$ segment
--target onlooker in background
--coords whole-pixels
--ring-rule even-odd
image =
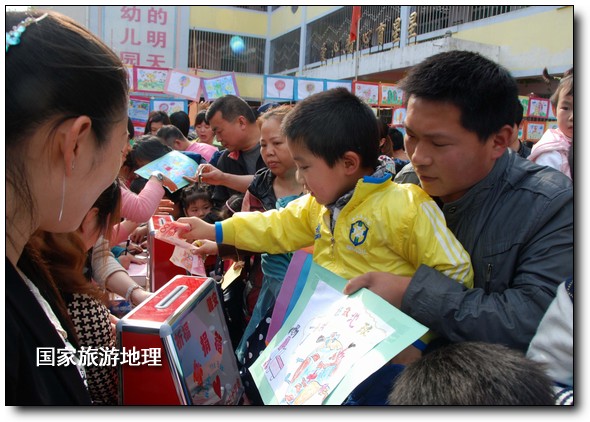
[[[183,213],[183,216],[200,218],[211,223],[221,220],[221,216],[217,213],[213,211],[213,206],[210,191],[197,185],[189,185],[182,189],[182,193],[180,202]]]
[[[127,143],[128,74],[118,55],[87,29],[70,18],[55,12],[36,9],[23,12],[6,12],[6,28],[21,28],[6,33],[5,91],[7,106],[5,117],[6,169],[6,223],[5,354],[5,400],[7,405],[87,405],[91,403],[82,367],[78,365],[39,365],[39,348],[77,353],[78,343],[73,325],[46,265],[35,251],[24,247],[36,230],[54,233],[64,233],[76,230],[96,199],[116,178],[121,162],[121,152]]]
[[[394,127],[390,127],[388,131],[388,136],[390,137],[392,144],[393,154],[392,156],[394,160],[396,168],[396,173],[399,173],[403,167],[407,165],[410,161],[405,151],[404,142],[404,137],[401,131]]]
[[[424,356],[419,360],[408,365],[399,376],[388,398],[389,405],[432,406],[519,406],[550,405],[554,404],[550,380],[536,362],[526,358],[522,352],[501,345],[481,342],[463,342],[442,347]]]
[[[557,118],[558,129],[548,129],[534,146],[528,159],[540,165],[548,166],[559,170],[571,179],[570,169],[568,159],[568,151],[573,142],[574,126],[574,92],[573,69],[566,77],[562,78],[556,90],[550,98],[551,105]]]
[[[194,183],[200,181],[215,186],[212,197],[215,209],[220,210],[230,196],[236,193],[245,193],[253,178],[254,172],[266,166],[260,154],[260,130],[256,123],[256,118],[252,109],[242,98],[232,95],[227,95],[215,100],[207,110],[206,117],[218,140],[223,143],[226,148],[218,159],[216,167],[210,164],[200,165],[196,178],[186,178]]]
[[[213,145],[219,148],[221,145],[216,139],[215,135],[211,127],[206,119],[206,110],[204,110],[199,112],[196,116],[195,121],[195,130],[197,134],[197,142],[206,144]]]
[[[185,112],[181,110],[174,112],[169,116],[170,120],[170,124],[176,127],[180,130],[184,137],[190,140],[196,139],[196,134],[190,130],[190,119],[189,115]]]
[[[394,177],[396,173],[396,169],[395,162],[393,159],[393,148],[391,139],[388,134],[389,126],[384,121],[378,120],[379,134],[379,148],[380,154],[378,159],[382,165],[384,165],[386,170]]]
[[[163,143],[176,151],[193,152],[203,157],[205,161],[209,162],[214,153],[218,151],[217,147],[207,144],[188,140],[175,125],[165,125],[157,131],[157,135],[163,142]]]
[[[147,122],[145,127],[144,134],[156,135],[158,130],[164,125],[171,124],[169,116],[164,112],[159,110],[155,110],[149,113]]]
[[[519,128],[523,118],[523,114],[524,110],[521,102],[518,99],[517,101],[514,130],[512,143],[508,147],[517,153],[517,154],[523,158],[527,158],[531,152],[531,148],[524,144],[519,138]]]
[[[277,107],[270,107],[257,119],[261,132],[260,144],[262,157],[267,167],[257,172],[244,197],[242,211],[267,211],[273,209],[283,209],[289,203],[303,194],[303,186],[296,178],[296,167],[287,145],[287,141],[280,129],[282,121],[291,112],[292,107],[288,105]],[[247,309],[251,315],[241,340],[235,352],[240,363],[244,364],[249,354],[257,356],[263,350],[248,349],[247,340],[261,320],[274,305],[291,259],[291,254],[270,254],[262,253],[261,258],[261,268],[263,275],[260,291],[253,295],[256,300],[253,309]]]

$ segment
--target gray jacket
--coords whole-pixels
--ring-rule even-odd
[[[498,161],[488,176],[473,187],[459,200],[444,205],[443,210],[448,226],[469,253],[474,267],[474,289],[468,289],[430,267],[422,265],[414,275],[402,301],[402,310],[423,324],[453,342],[468,341],[482,341],[502,344],[525,351],[560,283],[573,274],[573,188],[570,180],[560,172],[550,168],[539,166],[507,150]]]

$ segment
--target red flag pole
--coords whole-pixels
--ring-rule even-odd
[[[359,39],[360,28],[361,6],[353,6],[351,25],[350,39],[356,41],[356,54],[355,71],[355,75],[354,80],[357,81],[358,75],[360,54],[359,50],[360,44]]]

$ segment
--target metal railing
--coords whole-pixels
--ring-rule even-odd
[[[189,51],[188,68],[222,71],[227,72],[239,72],[257,74],[264,74],[265,45],[266,41],[264,38],[260,38],[213,32],[194,30],[189,30]]]
[[[232,44],[232,39],[236,35],[202,31],[194,29],[190,31],[188,67],[212,70],[242,72],[258,74],[264,74],[265,46],[266,39],[253,37],[241,36]],[[352,6],[346,6],[307,24],[307,29],[304,64],[313,66],[323,61],[346,60],[356,49],[356,44],[347,44],[351,28]],[[441,30],[465,23],[476,21],[522,9],[531,6],[478,6],[410,6],[410,13],[415,12],[415,31],[408,34],[410,43],[425,42],[442,36]],[[360,30],[358,36],[361,50],[369,47],[371,52],[375,52],[378,46],[387,45],[391,47],[394,21],[400,16],[401,6],[361,6]],[[278,73],[297,68],[299,64],[301,29],[297,29],[271,40],[269,64],[270,73]],[[261,11],[268,6],[235,6]],[[407,27],[410,22],[406,20],[400,24]],[[363,37],[368,43],[362,43]]]

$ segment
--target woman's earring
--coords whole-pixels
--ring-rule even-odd
[[[66,178],[65,173],[64,175],[62,187],[62,192],[61,205],[59,214],[58,221],[61,222],[63,213],[64,204],[65,198]]]

